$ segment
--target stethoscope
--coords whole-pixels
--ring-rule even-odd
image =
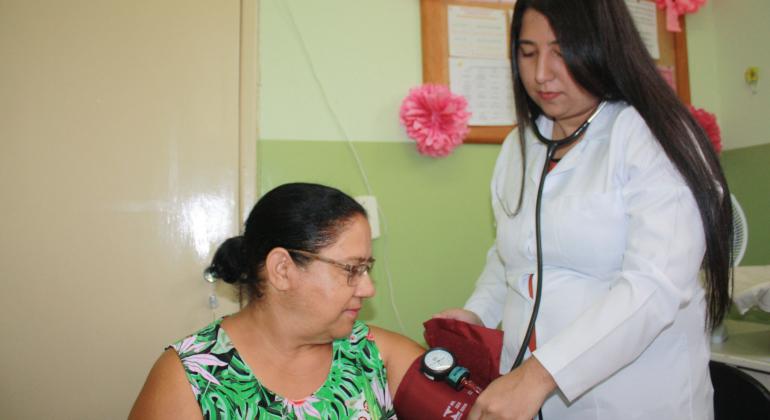
[[[536,123],[530,124],[537,139],[546,146],[546,156],[541,173],[536,200],[535,218],[536,242],[536,262],[537,282],[532,312],[525,335],[511,370],[512,371],[521,364],[531,338],[537,318],[542,294],[543,272],[541,230],[541,217],[542,195],[545,179],[556,151],[573,143],[584,134],[590,124],[605,106],[606,102],[602,101],[584,123],[579,126],[573,133],[559,140],[546,138],[540,131]],[[516,213],[507,208],[496,189],[497,198],[507,216],[511,219]]]

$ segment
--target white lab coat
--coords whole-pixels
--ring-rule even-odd
[[[706,247],[700,215],[693,195],[636,110],[622,102],[609,103],[589,127],[584,137],[546,177],[542,201],[542,232],[544,272],[542,299],[536,326],[537,346],[534,354],[555,379],[559,390],[546,400],[542,413],[546,420],[713,419],[712,387],[708,371],[709,337],[705,330],[705,298],[698,274]],[[536,273],[535,234],[535,200],[546,149],[529,132],[526,148],[526,172],[520,212],[511,219],[502,208],[516,209],[521,177],[521,159],[516,131],[505,141],[497,161],[491,186],[497,238],[487,257],[487,263],[465,308],[479,315],[487,327],[496,327],[501,321],[505,334],[501,373],[508,373],[521,343],[532,308],[527,285],[529,273]],[[551,134],[552,122],[542,117],[538,122],[541,132]]]

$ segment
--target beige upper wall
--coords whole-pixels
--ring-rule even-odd
[[[416,0],[260,0],[260,30],[262,40],[260,56],[263,85],[260,90],[260,102],[266,105],[260,111],[260,131],[262,138],[272,140],[338,140],[403,142],[410,141],[399,121],[398,113],[401,102],[410,88],[422,84],[420,32],[420,2]]]
[[[770,35],[770,26],[766,23],[770,15],[770,0],[711,0],[694,14],[687,16],[687,27],[690,79],[693,105],[715,113],[721,128],[724,149],[732,149],[770,143],[770,84],[770,50],[766,45]],[[750,66],[760,67],[760,79],[756,94],[744,83],[744,70]]]
[[[253,164],[245,180],[239,177],[239,143],[256,121],[256,96],[239,88],[242,79],[256,86],[254,75],[241,78],[241,69],[256,66],[239,58],[239,45],[256,46],[255,40],[240,38],[242,17],[255,38],[256,0],[212,2],[198,0],[138,1],[46,1],[0,0],[0,194],[0,273],[4,290],[0,294],[0,405],[3,419],[124,419],[150,367],[166,345],[208,323],[214,315],[206,306],[210,288],[201,278],[201,272],[218,242],[238,231],[240,184],[255,185]],[[218,314],[234,311],[237,305],[222,298]]]
[[[340,0],[262,0],[260,30],[264,42],[261,49],[263,80],[260,102],[269,105],[260,112],[262,138],[273,140],[344,140],[346,135],[356,141],[409,141],[397,119],[398,107],[409,88],[421,84],[421,62],[419,0],[360,1]],[[765,45],[770,36],[770,27],[765,21],[770,15],[770,0],[710,0],[697,13],[686,16],[691,90],[693,104],[716,114],[723,131],[724,148],[730,149],[770,142],[770,96],[765,88],[770,77],[770,55]],[[764,79],[760,81],[758,94],[753,95],[743,81],[743,71],[750,65],[759,66]]]

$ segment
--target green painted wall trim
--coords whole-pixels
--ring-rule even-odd
[[[435,159],[419,155],[412,143],[372,142],[357,142],[353,144],[367,173],[368,180],[384,214],[383,237],[374,240],[374,254],[378,261],[374,272],[378,293],[366,305],[361,319],[397,331],[401,330],[391,303],[391,292],[388,283],[388,271],[392,280],[392,294],[408,335],[421,341],[422,323],[440,309],[462,305],[470,294],[484,263],[485,253],[494,240],[493,218],[491,213],[489,183],[499,146],[481,145],[464,145],[447,158]],[[350,147],[347,142],[260,140],[260,191],[266,191],[280,184],[297,181],[315,182],[334,186],[354,196],[368,194]],[[770,265],[770,221],[765,213],[770,206],[770,164],[770,144],[724,151],[721,160],[731,189],[746,213],[749,226],[749,244],[742,265]],[[743,319],[770,323],[770,317],[751,310]],[[732,313],[730,318],[738,318],[737,313]]]
[[[495,239],[489,185],[495,160],[500,149],[498,145],[463,145],[448,157],[436,159],[419,155],[413,143],[373,142],[355,142],[354,146],[366,171],[373,192],[384,214],[383,236],[374,240],[374,256],[378,260],[373,271],[378,294],[366,304],[361,316],[363,320],[396,331],[401,331],[391,304],[387,272],[391,274],[394,299],[409,337],[422,341],[422,323],[435,313],[449,307],[462,306],[471,293],[485,261],[485,254]],[[353,196],[366,195],[367,191],[348,142],[260,140],[259,164],[261,191],[267,191],[280,184],[298,181],[322,183],[336,187]]]
[[[767,217],[770,207],[770,145],[760,145],[724,151],[721,156],[722,165],[731,191],[735,196],[746,214],[749,230],[747,251],[740,265],[770,265],[770,218]],[[729,318],[770,324],[770,314],[753,308],[742,317],[736,310],[732,308]]]
[[[747,251],[740,265],[765,265],[770,264],[770,218],[768,218],[768,210],[770,206],[770,144],[762,145],[724,151],[721,156],[721,162],[731,191],[735,196],[746,214],[749,230]]]

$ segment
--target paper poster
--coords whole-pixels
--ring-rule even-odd
[[[463,95],[468,102],[469,108],[472,114],[468,125],[477,126],[490,126],[511,125],[515,124],[515,109],[512,88],[510,62],[506,59],[449,58],[450,90],[455,93]]]
[[[659,59],[660,57],[658,38],[656,6],[654,2],[646,0],[625,0],[630,13],[632,17],[644,43],[653,59]]]
[[[449,5],[448,10],[448,30],[449,56],[454,57],[503,59],[508,56],[507,46],[508,32],[506,14],[506,10],[477,7],[472,7]]]

